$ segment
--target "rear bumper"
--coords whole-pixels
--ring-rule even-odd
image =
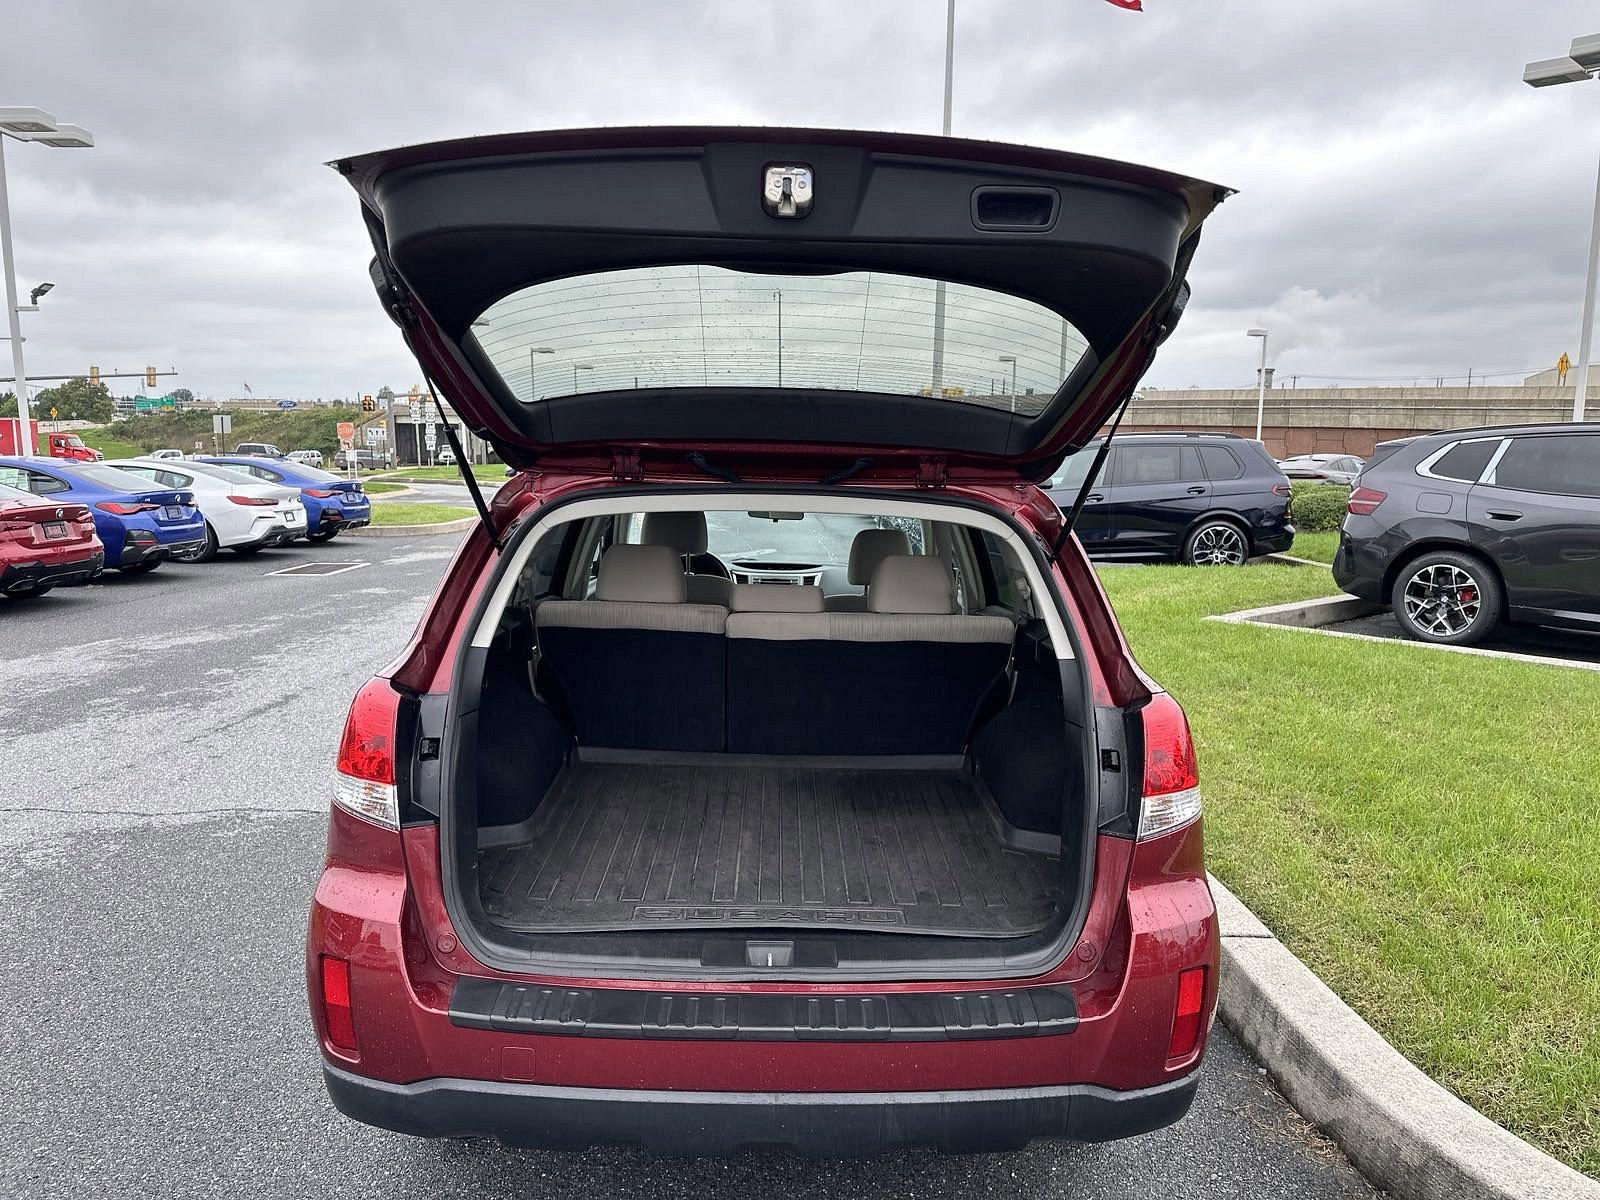
[[[857,1157],[905,1147],[930,1146],[955,1153],[1013,1149],[1041,1137],[1094,1143],[1144,1133],[1177,1121],[1189,1110],[1198,1085],[1200,1070],[1150,1088],[1122,1092],[1091,1085],[930,1092],[840,1093],[693,1092],[567,1087],[448,1078],[401,1084],[373,1080],[325,1063],[324,1080],[335,1106],[347,1116],[381,1128],[424,1137],[491,1137],[509,1145],[576,1149],[596,1144],[626,1144],[677,1156],[722,1155],[750,1147],[782,1147],[816,1157]]]
[[[88,582],[103,572],[105,561],[104,552],[98,550],[84,557],[62,562],[41,562],[14,564],[0,568],[0,593],[27,592],[43,587],[66,586]]]

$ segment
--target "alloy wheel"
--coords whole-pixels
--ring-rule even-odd
[[[1482,609],[1482,593],[1477,581],[1465,571],[1452,563],[1433,563],[1415,572],[1406,583],[1403,595],[1406,615],[1416,628],[1434,636],[1457,636],[1470,627]]]
[[[1238,565],[1244,563],[1246,556],[1246,545],[1243,535],[1231,525],[1220,523],[1206,526],[1196,533],[1191,548],[1191,559],[1195,565]]]

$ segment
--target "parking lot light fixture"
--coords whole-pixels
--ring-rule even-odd
[[[577,394],[578,390],[578,372],[592,370],[593,366],[589,363],[574,363],[572,367],[573,371],[573,394]]]
[[[1263,441],[1264,412],[1268,335],[1268,330],[1261,328],[1253,328],[1246,331],[1248,337],[1260,339],[1260,361],[1258,371],[1258,403],[1255,436],[1257,441]]]
[[[1001,363],[1010,363],[1011,373],[1009,395],[1011,412],[1015,414],[1016,408],[1017,378],[1017,357],[1013,355],[1000,355],[996,360]]]
[[[0,257],[3,261],[8,336],[10,343],[19,422],[19,452],[31,457],[37,450],[24,358],[19,314],[25,310],[18,301],[3,145],[8,138],[60,148],[93,147],[93,136],[83,127],[58,122],[51,114],[37,107],[0,107]],[[51,285],[44,285],[33,293],[30,306],[36,306],[38,299]]]
[[[533,404],[537,399],[535,363],[535,355],[553,355],[557,351],[552,347],[529,347],[529,367],[530,373],[528,402]]]
[[[1600,176],[1597,176],[1595,203],[1591,227],[1578,361],[1576,365],[1572,420],[1578,422],[1584,419],[1591,354],[1597,279],[1600,274]],[[1588,81],[1600,75],[1600,33],[1574,38],[1567,56],[1530,63],[1525,66],[1523,79],[1529,86],[1544,87],[1567,83]]]

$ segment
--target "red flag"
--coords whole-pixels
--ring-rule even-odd
[[[1142,11],[1142,0],[1108,0],[1108,2],[1122,9],[1134,11]]]

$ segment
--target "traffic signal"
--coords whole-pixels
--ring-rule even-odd
[[[147,366],[145,377],[146,386],[152,388],[156,387],[157,377],[156,368],[152,366]]]
[[[373,395],[368,394],[362,396],[361,405],[362,412],[371,412],[375,411],[376,407]]]

